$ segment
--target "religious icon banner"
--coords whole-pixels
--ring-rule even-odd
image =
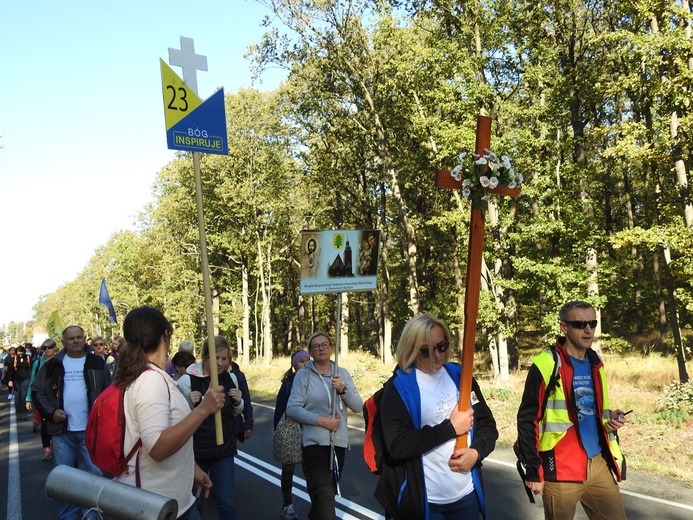
[[[367,291],[376,290],[380,239],[380,230],[303,230],[301,236],[301,295]]]

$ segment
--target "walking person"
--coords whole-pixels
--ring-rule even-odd
[[[331,358],[334,353],[333,343],[327,334],[317,331],[308,340],[309,351],[312,358],[304,369],[296,373],[287,405],[287,416],[302,425],[303,441],[303,461],[302,466],[307,485],[307,490],[311,500],[311,508],[308,516],[308,520],[336,520],[335,507],[335,497],[339,480],[344,468],[345,451],[348,446],[347,415],[346,407],[357,413],[361,412],[363,403],[349,372],[341,366],[337,369]]]
[[[591,520],[625,520],[625,513],[617,482],[621,480],[619,461],[623,460],[616,434],[627,422],[621,409],[611,409],[603,361],[591,347],[597,322],[596,313],[591,304],[583,301],[572,301],[565,304],[559,312],[560,328],[564,336],[559,337],[554,348],[535,357],[526,379],[524,391],[517,417],[519,457],[526,467],[525,485],[535,494],[542,494],[545,519],[550,520],[573,520],[579,501]],[[558,369],[559,380],[550,394],[544,395],[554,369]]]
[[[32,392],[30,384],[27,394],[26,401],[26,409],[30,412],[33,408],[34,420],[34,433],[40,427],[42,446],[43,451],[42,460],[47,461],[52,460],[53,452],[51,436],[48,432],[46,419],[42,417],[37,408],[33,407],[32,402]],[[41,367],[57,353],[57,345],[55,340],[48,338],[42,343],[41,348],[43,354],[32,367],[31,384],[35,379],[37,374]]]
[[[11,382],[8,377],[9,373],[9,367],[14,363],[14,359],[16,352],[16,347],[10,346],[7,350],[6,356],[3,361],[4,365],[4,370],[2,376],[2,380],[8,387],[8,393],[7,400],[11,400],[14,399],[14,390],[12,386]]]
[[[404,327],[396,352],[397,368],[393,377],[385,386],[379,409],[384,448],[383,467],[375,492],[376,497],[389,516],[397,520],[478,520],[481,515],[486,519],[484,493],[481,476],[481,461],[493,451],[498,435],[495,421],[476,380],[472,379],[471,407],[465,413],[458,410],[461,365],[448,361],[451,336],[446,323],[431,314],[420,314],[412,318]],[[455,450],[456,437],[468,433],[468,445]]]
[[[127,473],[120,476],[119,481],[135,486],[139,475],[141,488],[176,500],[178,504],[178,520],[200,520],[199,511],[194,507],[196,496],[191,492],[195,486],[198,497],[203,492],[207,497],[213,484],[208,475],[198,467],[194,459],[192,436],[206,419],[224,406],[225,398],[223,387],[209,388],[198,406],[191,410],[187,401],[165,369],[173,328],[161,312],[154,307],[144,306],[130,311],[123,322],[124,343],[119,349],[118,364],[114,385],[125,389],[124,403],[126,422],[124,452],[128,454],[139,440],[143,441],[140,454],[129,461]]]
[[[29,387],[31,376],[31,358],[24,345],[19,345],[16,350],[16,353],[11,362],[8,368],[8,385],[11,385],[14,392],[15,408],[17,420],[26,420],[26,398]]]
[[[202,397],[210,386],[211,370],[217,370],[219,382],[226,394],[224,406],[221,410],[223,435],[223,444],[219,446],[216,443],[215,418],[210,416],[202,423],[193,436],[193,442],[195,461],[202,471],[209,474],[212,481],[216,483],[214,492],[217,502],[219,520],[236,520],[235,495],[235,456],[237,452],[236,444],[237,440],[234,425],[234,418],[240,414],[244,406],[238,380],[228,369],[230,361],[230,345],[224,336],[215,336],[216,359],[212,367],[208,338],[204,341],[201,353],[202,361],[188,366],[186,373],[176,382],[194,409],[202,402]],[[204,506],[204,501],[198,498],[198,508],[201,512]]]
[[[276,399],[274,414],[274,429],[276,430],[278,424],[284,414],[285,414],[295,375],[300,369],[304,368],[310,359],[309,353],[305,350],[299,350],[291,356],[291,367],[283,374],[280,387]],[[281,517],[285,520],[297,520],[298,517],[295,512],[292,501],[292,487],[295,464],[282,464],[281,487],[283,502]]]
[[[98,395],[110,385],[111,379],[103,359],[98,356],[89,355],[89,351],[86,345],[84,330],[78,326],[69,326],[62,332],[62,343],[64,348],[43,364],[31,385],[33,405],[47,421],[47,433],[52,436],[53,446],[53,457],[55,465],[66,465],[72,467],[77,467],[95,475],[102,475],[101,471],[92,463],[85,444],[85,432],[89,414],[92,406]],[[75,505],[59,502],[59,520],[75,520],[92,517],[93,511],[89,513]]]
[[[235,429],[238,442],[243,442],[252,438],[253,434],[254,421],[253,416],[253,408],[246,376],[240,369],[240,367],[236,362],[231,361],[229,371],[233,373],[239,384],[239,389],[241,390],[244,404],[242,412],[235,417]]]

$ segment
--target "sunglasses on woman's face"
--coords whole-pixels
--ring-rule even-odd
[[[445,339],[433,346],[433,350],[437,350],[440,353],[445,353],[448,349],[450,345],[449,341]],[[430,350],[428,346],[424,346],[420,348],[420,353],[424,358],[428,358],[430,354]]]

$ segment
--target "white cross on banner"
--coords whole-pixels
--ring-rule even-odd
[[[183,79],[186,85],[196,94],[198,94],[197,79],[196,74],[197,70],[208,71],[207,60],[207,56],[196,54],[195,52],[193,39],[181,36],[180,41],[181,49],[168,48],[169,54],[169,65],[181,67],[183,72]]]

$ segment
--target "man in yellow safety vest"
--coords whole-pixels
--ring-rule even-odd
[[[619,464],[623,459],[615,433],[627,422],[623,411],[611,409],[603,363],[597,353],[591,348],[597,323],[595,310],[588,302],[573,301],[564,305],[559,312],[560,326],[564,336],[558,338],[554,352],[548,351],[535,357],[526,380],[522,401],[517,415],[519,456],[526,469],[525,484],[532,492],[543,496],[545,519],[550,520],[573,520],[577,503],[581,503],[590,519],[625,519],[625,513],[617,483],[623,478]],[[558,377],[556,384],[548,384],[554,372]]]

